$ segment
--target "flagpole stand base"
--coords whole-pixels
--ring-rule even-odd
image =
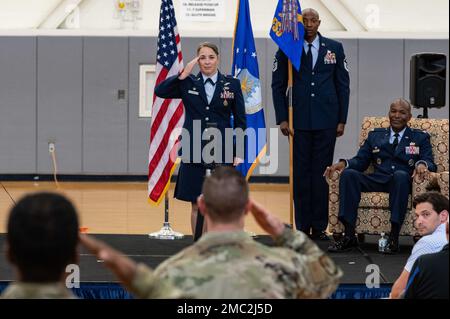
[[[171,223],[165,222],[160,230],[160,231],[148,234],[149,237],[155,239],[170,240],[181,239],[185,236],[182,233],[176,232],[171,229],[170,224]]]

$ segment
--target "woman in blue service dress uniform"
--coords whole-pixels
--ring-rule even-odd
[[[211,159],[205,159],[202,155],[203,148],[209,142],[204,139],[214,130],[221,133],[221,153],[217,154],[219,146],[214,147],[214,164],[225,165],[238,165],[242,160],[236,156],[235,150],[225,149],[229,145],[233,145],[232,141],[226,141],[226,136],[229,140],[229,134],[225,134],[225,129],[235,128],[246,129],[246,121],[245,106],[240,81],[230,76],[223,75],[218,71],[219,59],[219,52],[217,46],[211,43],[201,43],[197,49],[197,57],[190,61],[180,74],[168,78],[155,88],[155,94],[161,98],[169,98],[182,99],[184,105],[185,117],[183,128],[184,133],[189,132],[188,142],[183,133],[181,143],[182,147],[181,164],[179,169],[175,191],[175,198],[192,203],[191,220],[192,231],[194,235],[198,209],[197,198],[201,193],[201,189],[207,166]],[[191,72],[197,63],[201,71],[196,75],[192,75]],[[214,137],[212,143],[218,144]],[[227,153],[233,152],[232,157]],[[233,114],[233,123],[230,121]]]

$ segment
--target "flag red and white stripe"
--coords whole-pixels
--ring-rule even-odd
[[[148,174],[148,193],[149,201],[158,204],[164,196],[170,183],[171,176],[176,166],[176,162],[179,145],[178,138],[184,123],[184,107],[181,99],[164,99],[154,96],[151,117],[150,140]],[[179,74],[183,68],[183,61],[181,49],[180,37],[178,32],[172,0],[162,0],[161,6],[159,28],[156,73],[156,82],[155,87],[167,78],[171,76]]]

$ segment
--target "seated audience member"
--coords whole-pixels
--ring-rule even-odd
[[[435,253],[441,251],[448,242],[446,234],[446,225],[449,215],[449,202],[448,198],[441,194],[437,180],[433,180],[427,188],[429,191],[416,197],[413,202],[416,217],[415,224],[420,235],[423,236],[414,246],[411,254],[405,266],[403,271],[392,287],[391,298],[400,298],[406,287],[411,270],[418,257],[427,254]]]
[[[120,256],[104,244],[86,235],[81,236],[82,243],[100,258],[104,260],[106,265],[111,268],[125,285],[139,297],[146,298],[150,290],[149,286],[157,277],[166,279],[186,294],[195,298],[326,298],[335,290],[342,272],[328,256],[302,232],[292,230],[261,206],[248,198],[248,185],[240,173],[231,167],[219,167],[204,181],[202,194],[198,199],[199,211],[204,215],[208,231],[199,241],[163,262],[154,272],[142,264],[137,265],[126,257]],[[274,238],[277,247],[269,247],[255,241],[244,232],[244,220],[248,211],[252,212],[254,218],[261,227]]]
[[[437,253],[422,255],[416,261],[411,271],[408,282],[404,299],[449,299],[449,257],[448,242],[441,251]],[[449,237],[449,222],[447,221],[446,225],[447,241]]]
[[[0,297],[8,299],[57,298],[76,298],[66,286],[66,265],[78,262],[78,252],[79,230],[77,213],[70,201],[61,195],[50,193],[37,193],[26,196],[17,203],[10,212],[8,223],[8,231],[6,239],[6,249],[7,257],[16,270],[17,276],[17,281],[10,284]],[[183,297],[181,293],[163,280],[156,278],[150,284],[148,276],[146,286],[146,297],[151,298],[174,298]],[[128,259],[126,257],[120,266],[126,269]],[[110,249],[109,254],[115,254],[114,250]]]
[[[16,270],[17,281],[11,282],[0,297],[8,299],[14,298],[25,299],[39,298],[43,299],[50,298],[76,298],[65,286],[65,272],[67,264],[76,263],[78,258],[77,249],[79,228],[77,214],[72,204],[61,195],[49,193],[39,193],[23,197],[12,209],[8,218],[6,241],[6,252],[8,260]]]
[[[345,235],[339,240],[335,242],[327,249],[331,252],[343,252],[351,250],[358,245],[355,229],[359,205],[361,197],[361,192],[389,192],[389,204],[391,215],[391,230],[385,252],[387,254],[396,254],[399,250],[399,235],[406,214],[408,199],[411,192],[412,178],[415,174],[426,174],[430,171],[436,171],[429,134],[423,131],[409,128],[407,125],[412,116],[410,103],[404,99],[399,98],[390,105],[389,114],[390,128],[377,128],[371,131],[355,157],[349,160],[342,160],[326,169],[324,176],[331,177],[335,170],[342,171],[339,184],[339,219],[345,227]],[[370,174],[363,173],[372,164],[374,168],[374,172]]]

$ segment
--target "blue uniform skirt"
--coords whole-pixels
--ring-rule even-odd
[[[192,203],[196,203],[198,197],[202,192],[202,186],[206,170],[205,166],[201,164],[189,164],[181,162],[179,169],[174,195],[175,198],[183,201],[187,201]]]

